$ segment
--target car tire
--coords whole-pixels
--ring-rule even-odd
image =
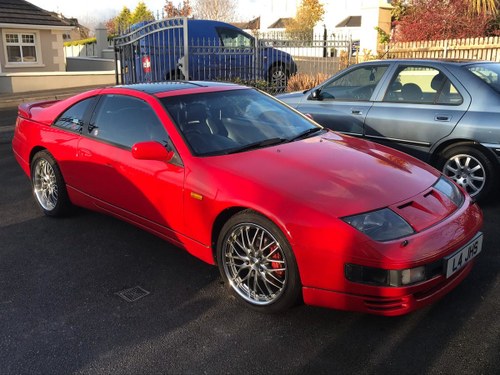
[[[269,83],[272,89],[276,90],[278,93],[286,91],[289,75],[289,73],[283,64],[276,64],[270,68],[269,73]]]
[[[446,148],[440,153],[437,168],[445,175],[453,180],[467,191],[471,197],[478,201],[485,201],[491,198],[492,193],[495,189],[498,182],[499,176],[493,163],[482,151],[475,147],[467,145],[460,145]]]
[[[45,151],[40,151],[34,155],[31,164],[31,177],[33,194],[37,203],[45,215],[50,216],[62,216],[68,213],[71,205],[67,192],[65,183],[61,172],[55,160],[49,152]]]
[[[301,295],[301,284],[296,261],[289,243],[279,228],[264,216],[250,210],[245,210],[235,215],[228,220],[223,227],[217,243],[217,262],[223,279],[237,299],[254,310],[265,313],[274,313],[284,311],[299,302]]]

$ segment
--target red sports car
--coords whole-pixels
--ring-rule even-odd
[[[65,100],[20,105],[12,148],[19,163],[31,180],[36,201],[47,216],[64,215],[73,204],[115,216],[176,244],[206,262],[217,265],[230,290],[244,303],[258,311],[273,312],[283,310],[300,301],[313,305],[385,315],[402,315],[437,300],[458,285],[470,271],[482,245],[482,212],[464,191],[433,168],[404,154],[377,144],[331,132],[273,98],[250,88],[220,83],[194,82],[174,82],[114,87],[90,91]]]

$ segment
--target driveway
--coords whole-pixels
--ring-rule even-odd
[[[7,138],[0,140],[0,213],[0,374],[37,373],[182,373],[233,374],[303,373],[411,374],[434,373],[459,374],[500,373],[500,244],[500,203],[485,208],[484,247],[471,274],[462,284],[438,303],[404,317],[388,318],[303,306],[299,306],[282,315],[263,315],[244,308],[227,293],[216,268],[202,263],[181,250],[141,230],[112,218],[84,210],[77,210],[70,218],[56,219],[44,217],[36,207],[30,192],[30,184],[15,161]],[[138,285],[150,293],[135,302],[126,302],[115,293]]]

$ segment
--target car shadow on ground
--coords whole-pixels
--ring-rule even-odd
[[[216,268],[205,264],[179,249],[124,222],[79,208],[71,217],[59,219],[45,218],[35,206],[28,180],[15,165],[11,155],[1,154],[0,175],[4,179],[6,191],[0,197],[3,214],[0,219],[0,373],[303,373],[497,373],[500,369],[498,354],[500,324],[498,291],[500,203],[485,206],[484,240],[483,251],[471,273],[455,290],[435,304],[404,317],[390,318],[301,306],[279,315],[265,315],[248,310],[227,293]],[[151,293],[132,304],[123,300],[114,293],[138,285]]]

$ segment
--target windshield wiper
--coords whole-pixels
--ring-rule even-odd
[[[271,146],[283,143],[284,142],[288,142],[288,140],[284,138],[280,138],[276,137],[277,138],[272,138],[263,140],[256,142],[251,143],[238,148],[235,148],[227,151],[226,154],[237,153],[265,147]]]
[[[316,128],[311,128],[306,130],[294,137],[288,140],[290,142],[296,141],[297,140],[306,138],[316,133],[324,130],[323,128],[319,127],[314,127]]]

